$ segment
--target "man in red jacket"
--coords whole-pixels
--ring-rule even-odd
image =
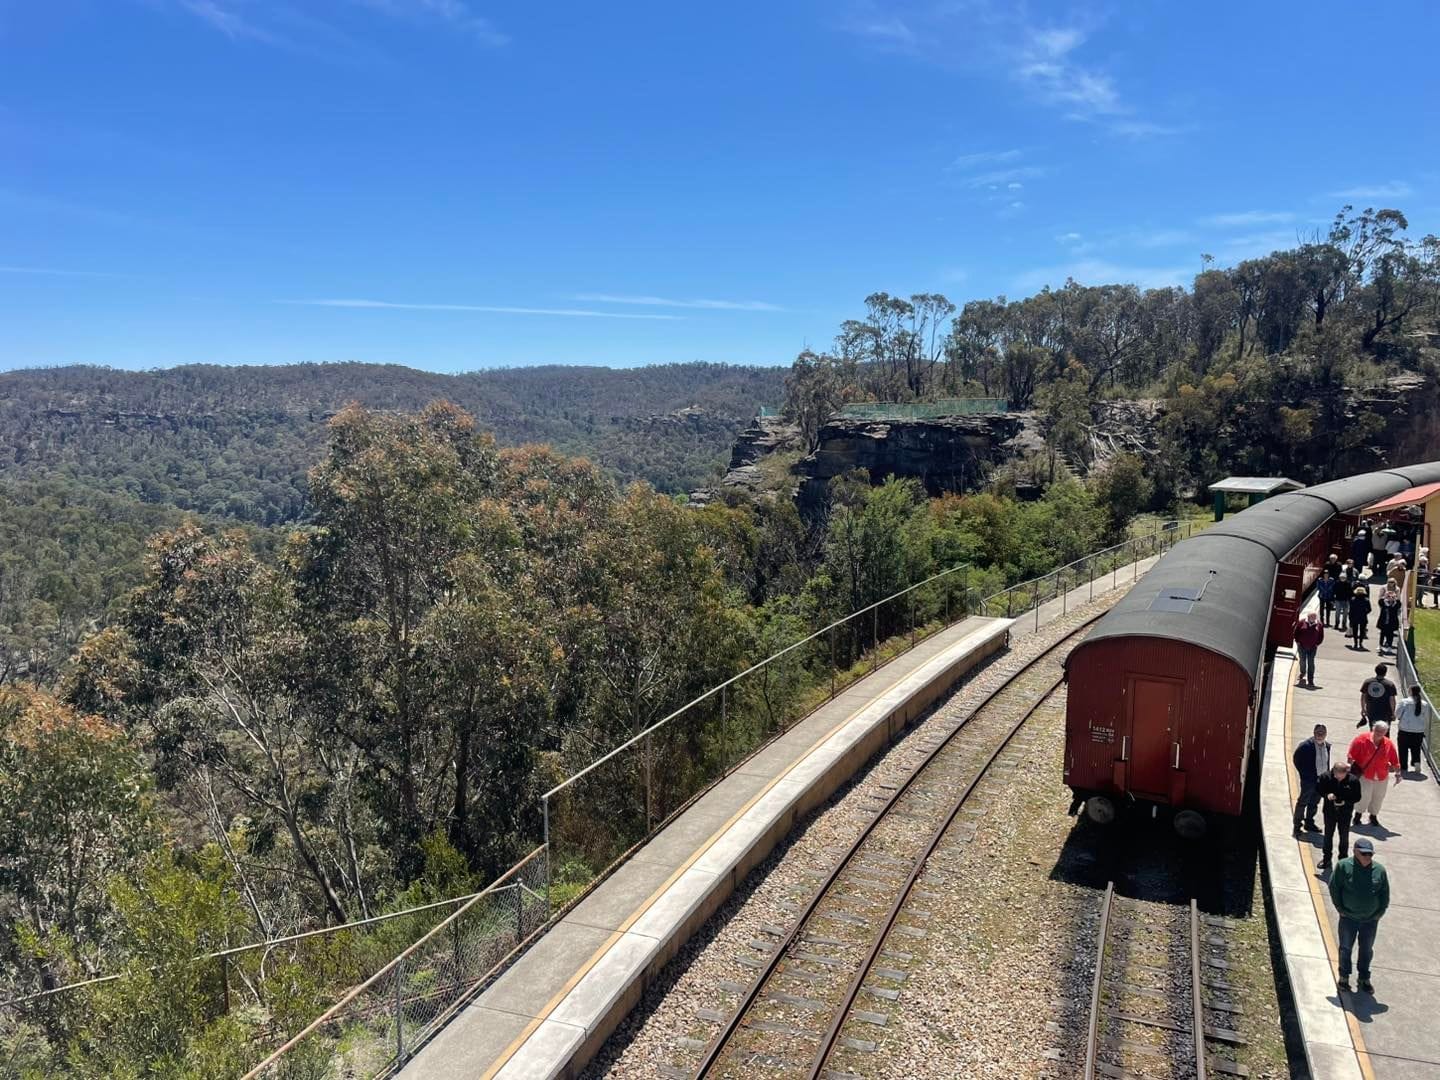
[[[1362,798],[1356,809],[1354,824],[1360,825],[1362,812],[1368,812],[1371,826],[1379,826],[1378,813],[1386,795],[1391,777],[1397,785],[1401,779],[1398,753],[1394,744],[1388,736],[1389,725],[1384,720],[1376,722],[1370,732],[1356,735],[1348,750],[1348,758],[1352,766],[1352,774],[1359,774],[1362,790]]]
[[[1316,653],[1324,638],[1324,626],[1320,623],[1316,613],[1312,612],[1296,624],[1293,635],[1300,659],[1300,676],[1297,685],[1315,687],[1314,677]]]

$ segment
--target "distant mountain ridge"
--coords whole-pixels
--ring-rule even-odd
[[[681,493],[700,485],[722,469],[734,437],[762,405],[780,402],[786,369],[693,363],[623,369],[559,366],[500,369],[448,375],[391,365],[345,363],[234,367],[197,364],[142,372],[85,366],[17,370],[0,373],[0,481],[60,476],[83,486],[208,514],[271,525],[304,519],[306,510],[305,473],[320,456],[326,419],[351,400],[381,410],[414,410],[441,398],[463,407],[504,446],[544,441],[565,452],[590,457],[625,481],[644,479],[663,491]],[[685,422],[653,423],[650,419],[684,411]]]

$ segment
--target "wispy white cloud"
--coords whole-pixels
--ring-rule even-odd
[[[673,321],[682,320],[683,316],[659,314],[616,312],[583,309],[545,308],[493,305],[393,302],[369,299],[319,299],[315,300],[284,300],[276,302],[291,305],[351,309],[371,309],[510,314],[561,317],[610,318],[619,319]]]
[[[1327,195],[1331,198],[1358,199],[1393,199],[1406,198],[1413,194],[1413,188],[1409,183],[1402,181],[1390,181],[1390,182],[1371,185],[1363,185],[1332,192]]]
[[[1296,214],[1286,211],[1277,212],[1252,210],[1239,212],[1215,214],[1200,219],[1200,225],[1215,227],[1240,227],[1287,223],[1295,220]]]
[[[1228,237],[1213,245],[1212,250],[1229,260],[1267,255],[1274,251],[1295,248],[1301,241],[1295,230],[1276,229]]]
[[[1088,285],[1123,283],[1134,283],[1145,288],[1164,287],[1187,284],[1196,272],[1196,267],[1137,265],[1123,264],[1100,259],[1081,259],[1055,266],[1037,268],[1023,273],[1014,278],[1013,289],[1017,292],[1032,292],[1046,286],[1059,287],[1069,278]]]
[[[1008,149],[1000,151],[982,151],[961,155],[952,161],[949,168],[956,171],[966,171],[984,165],[996,165],[1015,161],[1021,158],[1023,152],[1018,149]]]
[[[76,277],[115,277],[124,276],[106,272],[9,265],[0,265],[0,273],[23,275]]]
[[[439,20],[489,46],[499,47],[510,43],[510,37],[498,29],[491,20],[475,12],[471,6],[463,0],[355,0],[365,6],[393,16],[405,18],[430,18]]]
[[[1017,76],[1043,99],[1051,103],[1079,109],[1085,114],[1114,114],[1122,111],[1120,95],[1113,78],[1105,72],[1080,66],[1069,55],[1086,40],[1086,34],[1077,27],[1059,27],[1043,28],[1026,26],[1017,53]]]
[[[1034,18],[1027,5],[996,0],[863,0],[851,0],[851,14],[838,25],[873,48],[911,56],[938,65],[978,73],[1016,85],[1031,99],[1062,112],[1067,118],[1094,124],[1115,137],[1137,140],[1179,134],[1183,129],[1141,116],[1125,98],[1117,77],[1094,57],[1093,47],[1086,56],[1098,20],[1083,13],[1067,15],[1062,23],[1049,23]]]
[[[1071,231],[1056,236],[1057,242],[1068,245],[1080,243],[1083,239],[1082,233]]]
[[[716,310],[757,311],[784,311],[781,306],[766,302],[751,300],[678,299],[644,295],[624,295],[589,293],[576,294],[575,299],[584,302]]]
[[[903,20],[897,17],[887,18],[860,18],[853,21],[848,28],[851,32],[871,39],[880,44],[891,47],[911,48],[917,44],[917,36]]]
[[[179,7],[212,27],[234,41],[246,39],[277,47],[289,48],[293,45],[287,38],[248,19],[231,5],[223,5],[217,0],[179,0]]]
[[[1013,168],[993,170],[967,176],[963,181],[965,186],[976,189],[985,188],[998,188],[1026,180],[1034,179],[1044,176],[1047,172],[1046,168],[1039,166],[1018,166]]]
[[[333,59],[358,59],[374,62],[374,52],[336,28],[281,0],[170,0],[178,9],[191,15],[234,41],[248,40],[291,51]],[[445,25],[490,48],[502,46],[511,40],[491,20],[477,13],[466,0],[350,0],[351,4],[396,19],[428,20]]]
[[[1181,135],[1190,128],[1142,120],[1129,120],[1112,118],[1107,125],[1107,130],[1113,135],[1136,140],[1150,138]]]

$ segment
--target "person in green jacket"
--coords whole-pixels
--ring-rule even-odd
[[[1352,953],[1357,939],[1359,943],[1358,972],[1360,992],[1373,993],[1370,970],[1378,922],[1389,906],[1389,883],[1384,867],[1374,860],[1374,847],[1371,838],[1361,837],[1354,842],[1354,855],[1339,862],[1329,883],[1331,897],[1339,914],[1339,968],[1338,989],[1348,992]]]

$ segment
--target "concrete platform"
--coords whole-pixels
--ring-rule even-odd
[[[1411,773],[1387,795],[1379,827],[1352,827],[1351,838],[1370,836],[1391,878],[1392,902],[1377,935],[1372,973],[1376,994],[1340,994],[1336,988],[1338,918],[1328,895],[1328,877],[1317,872],[1324,837],[1306,833],[1298,842],[1291,834],[1294,801],[1298,794],[1298,779],[1289,759],[1294,746],[1308,736],[1317,722],[1327,724],[1333,754],[1340,757],[1358,730],[1360,685],[1384,659],[1372,651],[1358,652],[1350,648],[1337,631],[1329,630],[1317,656],[1315,690],[1293,686],[1299,666],[1293,651],[1278,652],[1266,692],[1261,803],[1267,867],[1278,924],[1312,1075],[1319,1080],[1440,1080],[1440,852],[1440,789],[1426,771]]]
[[[535,944],[502,977],[462,1011],[409,1061],[400,1074],[408,1080],[451,1080],[498,1077],[508,1080],[576,1075],[603,1044],[656,975],[802,817],[823,802],[983,659],[1003,649],[1008,638],[1034,632],[1061,614],[1114,587],[1125,588],[1154,563],[1153,556],[1072,591],[1015,620],[971,618],[941,632],[859,682],[745,762],[651,840]]]

